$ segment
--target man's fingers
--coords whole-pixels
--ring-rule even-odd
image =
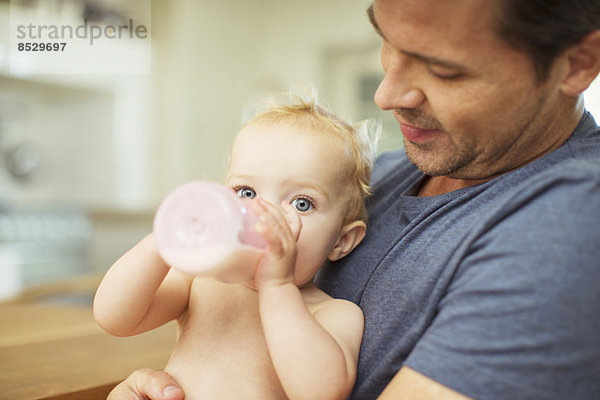
[[[138,386],[138,390],[148,389],[147,393],[152,400],[156,399],[157,400],[179,400],[184,399],[184,393],[172,376],[165,372],[160,370],[139,370],[135,372],[140,371],[140,382],[144,386]]]
[[[116,386],[106,399],[109,400],[142,400],[146,399],[155,400],[183,400],[185,396],[183,391],[177,384],[174,378],[164,371],[148,369],[146,368],[134,371],[125,381]]]

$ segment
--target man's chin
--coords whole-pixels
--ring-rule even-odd
[[[481,179],[476,171],[473,171],[471,158],[459,152],[443,152],[425,148],[421,146],[405,141],[405,151],[408,158],[422,173],[428,176],[435,177],[443,176],[454,179],[475,180]]]
[[[456,171],[448,166],[445,166],[434,161],[436,160],[429,160],[424,157],[415,155],[408,151],[406,151],[407,156],[410,161],[424,174],[428,176],[434,177],[439,176],[447,176],[454,173]]]

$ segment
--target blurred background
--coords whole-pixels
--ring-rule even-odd
[[[79,15],[101,23],[122,13],[136,13],[135,7],[151,7],[151,74],[36,74],[30,66],[8,68],[10,3],[0,0],[0,299],[9,298],[45,284],[81,276],[101,276],[118,257],[151,230],[153,214],[161,199],[178,184],[195,179],[222,180],[229,146],[252,105],[266,94],[309,83],[318,87],[320,96],[334,111],[355,120],[375,117],[383,122],[385,135],[380,151],[401,145],[397,125],[389,113],[379,112],[371,99],[382,75],[379,64],[379,42],[364,13],[371,0],[219,0],[154,0],[125,2],[106,0],[29,0],[20,2],[31,10]],[[600,117],[600,84],[597,80],[586,96],[589,108]],[[89,292],[82,301],[90,301]]]

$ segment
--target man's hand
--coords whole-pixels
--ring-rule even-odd
[[[106,400],[183,400],[185,396],[183,391],[177,384],[174,378],[164,371],[148,369],[135,370],[126,380],[122,382],[113,389]]]

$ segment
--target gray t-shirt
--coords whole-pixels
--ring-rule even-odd
[[[433,197],[421,198],[414,196],[423,176],[401,151],[385,154],[379,158],[373,177],[375,193],[369,205],[369,225],[367,236],[357,249],[343,260],[325,265],[317,279],[318,285],[333,296],[348,299],[358,304],[365,313],[365,333],[359,362],[357,382],[351,399],[375,399],[400,368],[406,365],[435,380],[466,395],[482,400],[489,399],[600,399],[600,131],[590,114],[585,113],[573,135],[561,148],[521,168],[479,185]]]

